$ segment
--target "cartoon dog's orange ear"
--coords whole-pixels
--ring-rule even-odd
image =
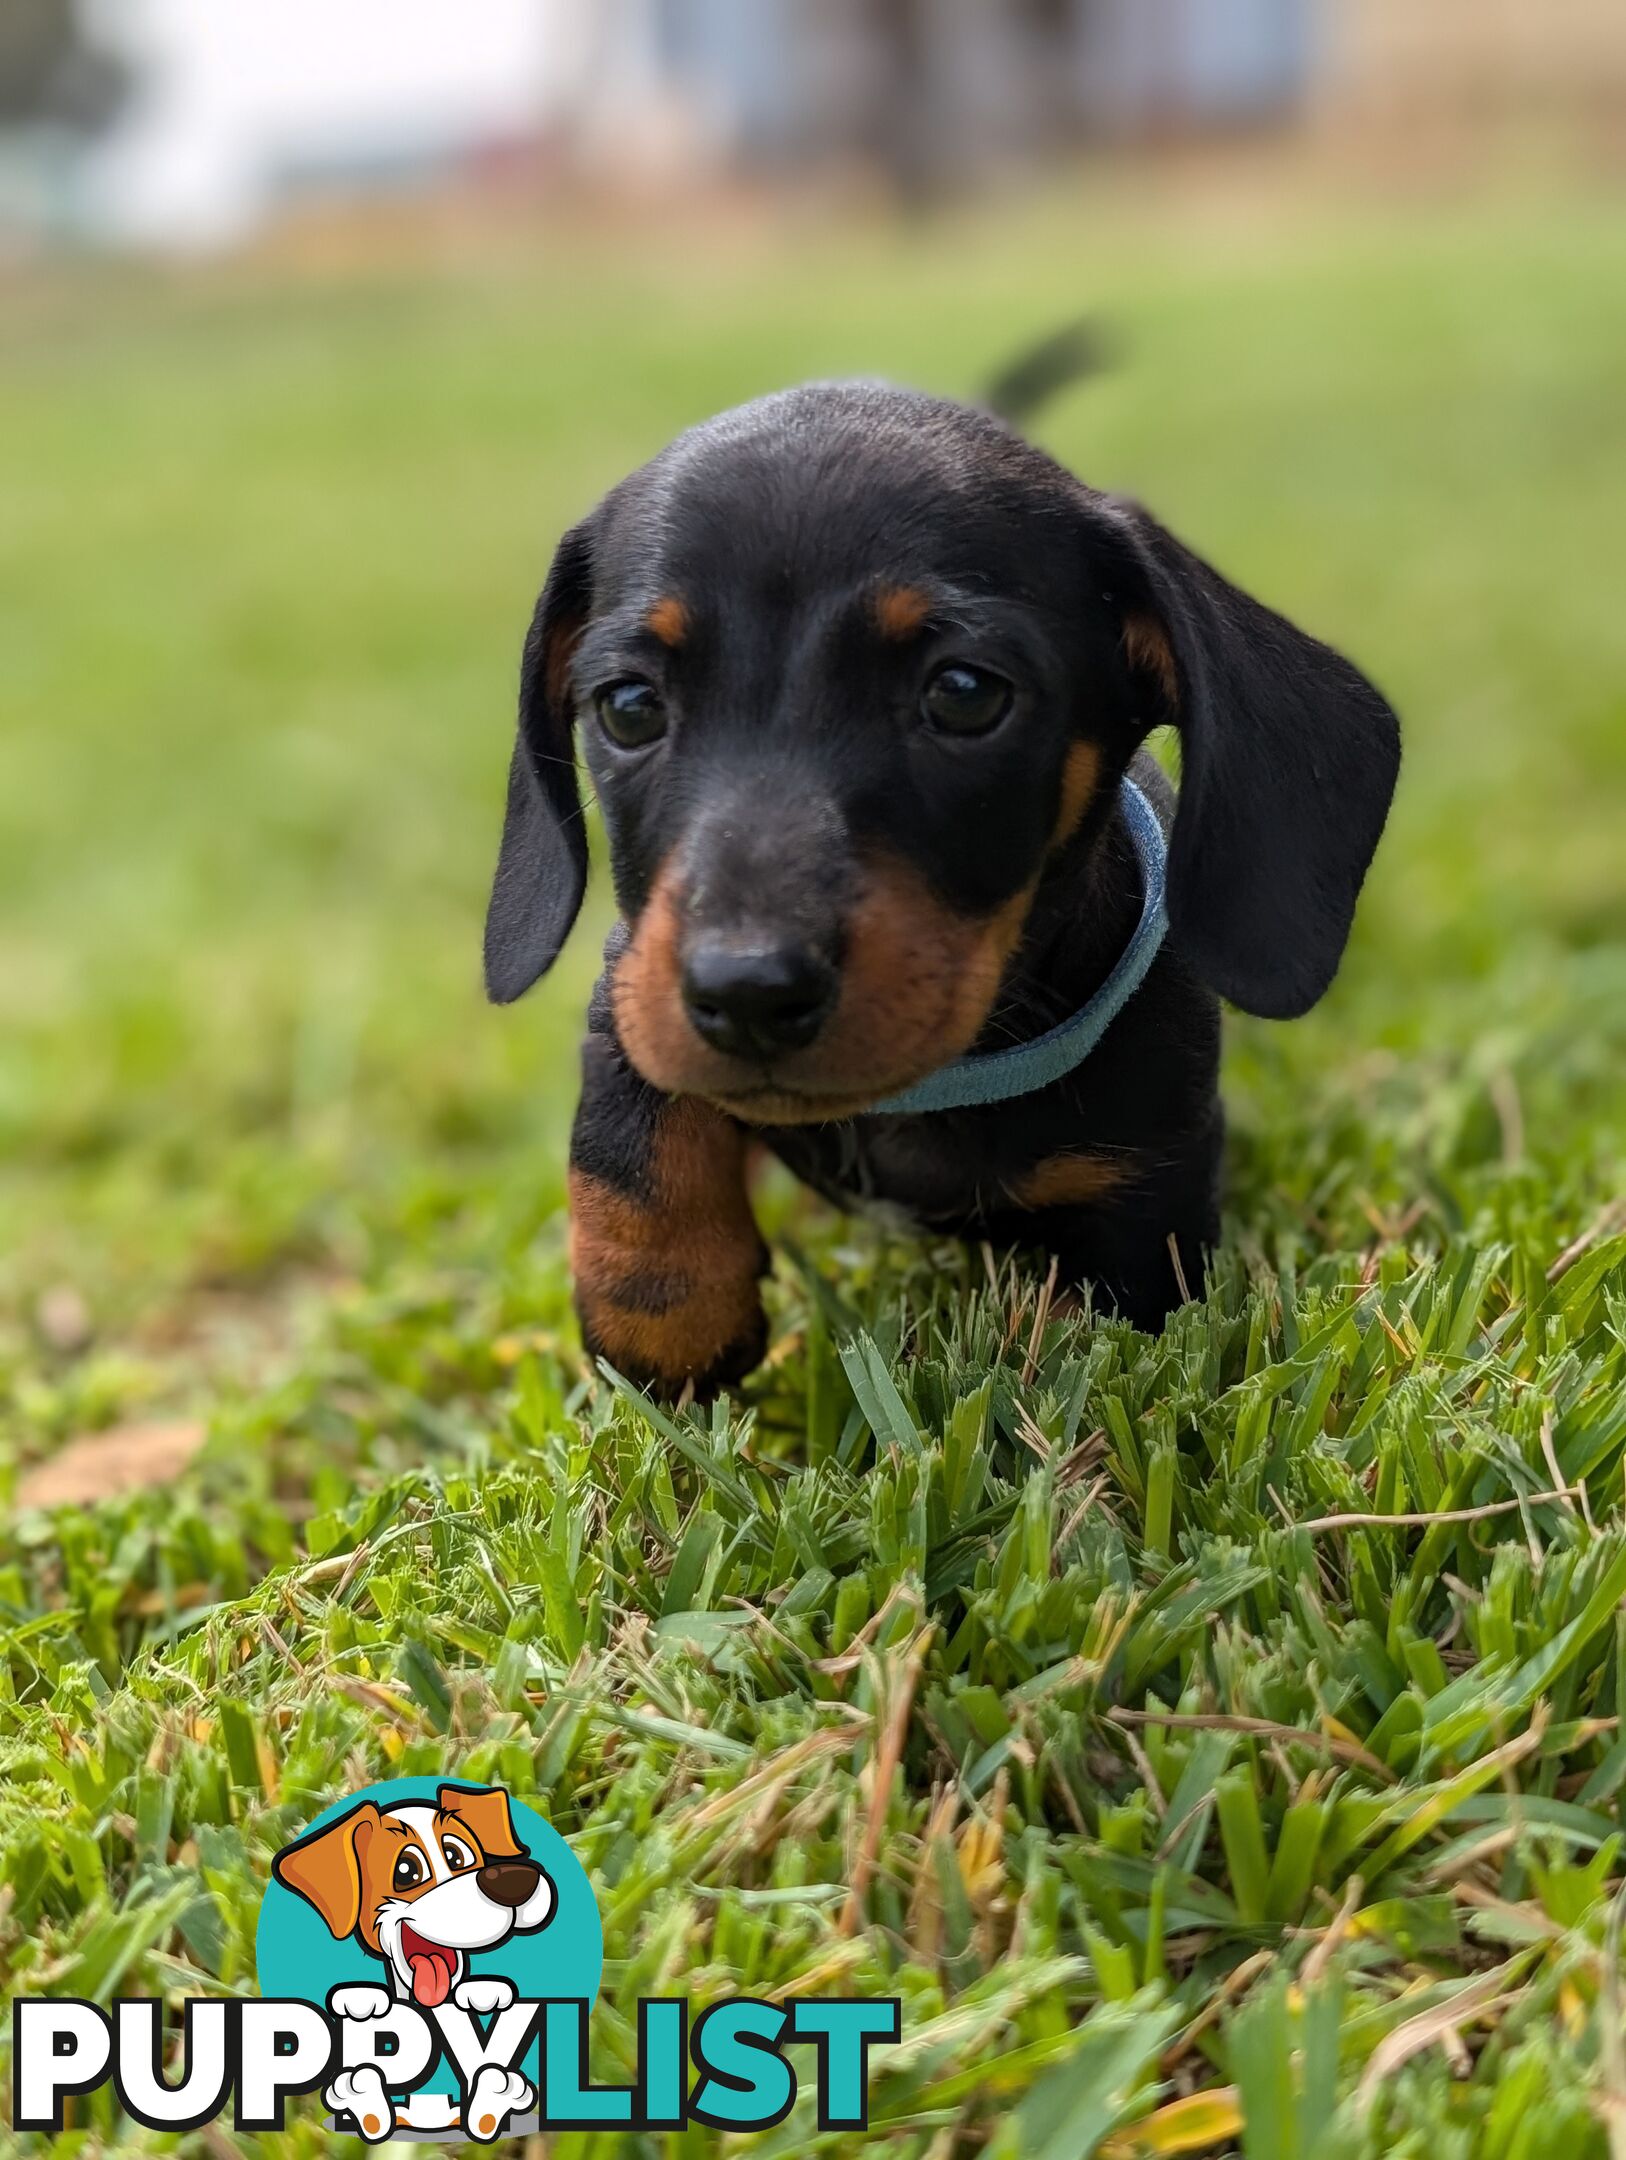
[[[336,1940],[353,1933],[360,1919],[362,1899],[362,1869],[367,1848],[381,1821],[378,1808],[370,1800],[281,1851],[273,1863],[273,1877],[315,1907]]]
[[[489,1859],[527,1857],[526,1852],[516,1838],[507,1793],[494,1789],[472,1789],[443,1784],[437,1791],[437,1805],[442,1813],[454,1815],[466,1825],[476,1838],[484,1855]]]

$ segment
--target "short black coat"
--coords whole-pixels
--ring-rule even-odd
[[[1051,1250],[1068,1278],[1147,1327],[1199,1284],[1219,1224],[1219,999],[1277,1018],[1306,1011],[1334,975],[1399,771],[1398,723],[1382,697],[1349,662],[1239,591],[1132,504],[1091,490],[988,413],[876,385],[816,385],[760,401],[688,433],[619,487],[561,543],[526,641],[508,813],[487,930],[487,984],[500,1002],[518,995],[551,963],[579,908],[587,860],[575,766],[577,732],[603,813],[620,916],[590,1020],[571,1169],[579,1300],[588,1343],[637,1378],[668,1390],[733,1380],[761,1352],[760,1245],[743,1198],[747,1133],[837,1202],[883,1203],[926,1227]],[[1132,771],[1169,829],[1169,934],[1146,980],[1086,1063],[1053,1087],[987,1108],[903,1117],[867,1109],[953,1057],[1032,1037],[1080,1007],[1122,952],[1140,912],[1140,869],[1119,808],[1119,781]],[[697,939],[789,940],[830,971],[830,1016],[807,1046],[750,1063],[696,1034],[691,962]],[[1009,692],[995,725],[973,738],[937,726],[931,686],[956,667]],[[1163,723],[1180,731],[1179,801],[1141,745]],[[621,685],[660,732],[630,748],[610,733]]]

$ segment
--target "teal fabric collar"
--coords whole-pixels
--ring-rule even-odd
[[[1043,1089],[1073,1071],[1090,1055],[1146,976],[1166,936],[1166,844],[1161,824],[1147,796],[1127,777],[1121,782],[1120,803],[1142,871],[1143,903],[1138,927],[1105,982],[1078,1012],[1028,1043],[952,1062],[908,1090],[879,1102],[868,1114],[907,1115],[989,1105]]]

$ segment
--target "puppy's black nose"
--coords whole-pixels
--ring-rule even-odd
[[[710,1046],[729,1055],[760,1060],[804,1047],[814,1039],[835,1001],[836,972],[817,951],[796,942],[742,944],[715,937],[698,938],[684,963],[682,988],[686,1007],[694,1028]]]
[[[540,1867],[528,1859],[512,1858],[483,1864],[476,1872],[475,1880],[480,1891],[495,1904],[515,1910],[524,1905],[537,1886],[541,1873]]]

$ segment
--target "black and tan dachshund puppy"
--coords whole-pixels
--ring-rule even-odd
[[[849,383],[777,394],[694,429],[622,484],[560,543],[524,647],[518,730],[485,950],[490,996],[514,1000],[552,964],[580,908],[588,853],[575,767],[576,730],[605,821],[620,915],[591,1006],[571,1156],[572,1262],[585,1341],[625,1374],[665,1394],[733,1382],[762,1356],[764,1251],[747,1196],[747,1157],[756,1140],[838,1203],[882,1203],[926,1229],[1048,1250],[1099,1305],[1153,1328],[1201,1276],[1218,1228],[1220,999],[1277,1018],[1304,1013],[1333,979],[1398,774],[1398,727],[1388,704],[1350,663],[1233,587],[1133,504],[1092,491],[989,413],[881,386]],[[1161,722],[1180,730],[1179,802],[1141,744]],[[1089,1013],[1109,985],[1120,1008],[1082,1062],[1066,1048]],[[1060,1044],[1058,1078],[999,1055],[1033,1042]],[[921,1108],[948,1067],[964,1105]],[[1150,895],[1166,868],[1167,935]]]

